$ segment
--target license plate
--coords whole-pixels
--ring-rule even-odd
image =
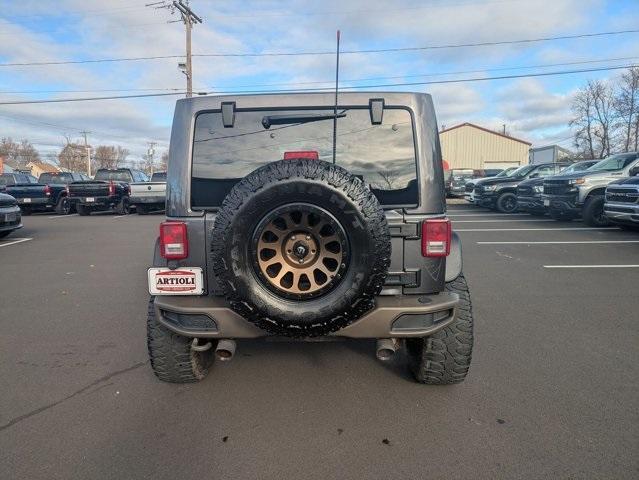
[[[23,203],[31,203],[32,201],[32,199],[30,198],[25,198],[21,201],[23,201]]]
[[[15,213],[4,214],[4,221],[8,223],[15,222],[17,218],[17,214]]]
[[[544,206],[550,206],[550,200],[548,199],[544,199]]]
[[[87,197],[86,196],[85,201],[88,203],[95,202],[95,197]]]
[[[150,295],[201,295],[203,292],[203,273],[201,268],[197,267],[179,267],[174,270],[167,268],[148,268],[148,287]]]

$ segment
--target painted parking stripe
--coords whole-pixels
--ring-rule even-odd
[[[639,243],[639,240],[603,240],[599,241],[493,241],[495,242],[487,241],[481,241],[475,242],[479,245],[543,245],[566,244],[623,244],[627,243],[630,244]]]
[[[545,265],[542,267],[549,269],[570,269],[593,268],[639,268],[639,264],[629,264],[625,265]]]
[[[0,247],[4,247],[8,246],[25,242],[32,240],[32,238],[19,238],[12,241],[5,243],[0,243]]]
[[[454,229],[455,232],[493,232],[516,231],[578,231],[607,230],[621,230],[617,227],[575,227],[573,228],[521,228],[499,229]]]
[[[64,215],[60,215],[50,216],[47,218],[52,219],[66,218],[71,217],[77,216],[80,214],[75,213],[75,214]]]
[[[479,220],[453,220],[453,223],[496,223],[517,222],[557,222],[553,219],[509,219],[505,220],[501,219],[483,219]]]
[[[119,215],[111,217],[114,219],[117,219],[129,216],[129,214],[125,215]]]

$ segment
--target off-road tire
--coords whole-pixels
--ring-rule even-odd
[[[137,204],[135,208],[138,215],[147,215],[149,212],[149,208],[145,205],[141,204]]]
[[[242,316],[267,332],[284,336],[305,337],[326,335],[351,323],[373,307],[375,297],[381,290],[389,267],[391,250],[390,235],[385,215],[376,198],[362,181],[341,167],[327,162],[301,159],[269,163],[251,173],[233,187],[225,199],[215,221],[211,244],[213,268],[220,285],[231,307]],[[336,219],[344,229],[350,248],[348,266],[336,276],[339,280],[332,289],[315,297],[296,300],[274,294],[255,271],[250,243],[259,222],[276,208],[299,203],[323,209]]]
[[[461,383],[466,377],[470,367],[473,347],[473,317],[470,293],[464,276],[461,275],[454,280],[446,283],[446,291],[459,294],[460,300],[455,321],[450,325],[428,337],[422,338],[406,339],[406,346],[409,359],[409,367],[415,378],[419,383],[437,385]]]
[[[603,195],[595,195],[597,196],[588,197],[583,208],[583,220],[588,226],[595,227],[602,227],[610,225],[610,221],[605,217],[603,208],[604,206],[605,200]]]
[[[156,320],[153,298],[152,296],[148,305],[147,328],[147,344],[150,363],[154,373],[162,381],[173,383],[190,383],[197,382],[205,378],[214,359],[215,344],[205,352],[191,351],[192,339],[178,335],[162,325]]]
[[[123,197],[118,203],[115,210],[118,215],[128,215],[130,212],[130,208],[129,201],[128,197]]]
[[[71,204],[69,199],[65,196],[61,196],[58,200],[57,205],[56,203],[55,210],[56,214],[61,215],[67,215],[70,213],[71,209]]]
[[[515,194],[511,192],[507,192],[499,195],[496,201],[495,205],[497,210],[502,213],[515,213],[517,210],[517,199]]]
[[[92,212],[91,208],[85,205],[78,204],[77,206],[76,204],[76,210],[79,216],[89,216]]]

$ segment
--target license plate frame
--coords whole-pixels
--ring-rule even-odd
[[[3,215],[4,221],[6,223],[11,223],[16,221],[17,219],[17,213],[13,212],[12,213],[8,213]]]
[[[85,202],[88,203],[94,203],[95,201],[95,197],[85,197]]]
[[[179,267],[175,269],[171,269],[167,267],[154,267],[148,269],[148,290],[150,295],[202,295],[204,291],[203,286],[203,270],[199,267]]]
[[[544,199],[543,203],[545,207],[549,207],[550,205],[550,200],[548,199]]]
[[[30,198],[23,198],[22,201],[22,203],[32,203],[32,199]]]

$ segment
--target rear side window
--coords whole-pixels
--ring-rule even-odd
[[[230,189],[245,176],[260,166],[282,159],[286,151],[317,151],[320,159],[332,163],[333,119],[302,123],[292,123],[273,125],[267,130],[263,124],[264,117],[271,115],[332,114],[332,110],[320,109],[304,109],[306,110],[236,111],[234,128],[224,128],[220,111],[200,113],[196,118],[193,148],[191,201],[192,207],[199,208],[219,207]],[[416,206],[418,202],[417,168],[412,116],[408,110],[385,108],[382,125],[372,125],[368,108],[340,108],[339,112],[346,116],[337,120],[336,163],[363,180],[384,206]]]
[[[38,179],[39,183],[67,183],[73,181],[72,174],[68,173],[42,173]]]
[[[156,182],[161,182],[166,181],[166,172],[158,172],[153,174],[151,178],[151,181]]]

